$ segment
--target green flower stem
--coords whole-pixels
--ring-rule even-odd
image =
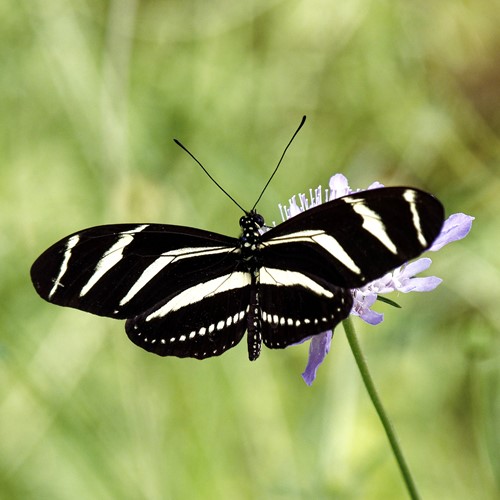
[[[394,429],[384,409],[372,379],[364,356],[359,343],[351,317],[348,317],[343,323],[344,328],[346,335],[366,388],[381,421],[387,436],[394,455],[407,488],[410,497],[414,500],[420,499],[420,497],[401,449]]]

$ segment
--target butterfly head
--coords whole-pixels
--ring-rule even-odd
[[[239,223],[243,231],[248,230],[258,230],[264,226],[264,218],[254,210],[252,211],[241,217]]]

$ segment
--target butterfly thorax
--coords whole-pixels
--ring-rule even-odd
[[[264,226],[264,220],[262,216],[254,211],[253,211],[240,218],[240,226],[242,230],[242,233],[239,239],[239,248],[241,252],[242,261],[248,264],[249,271],[258,267],[258,258],[261,235],[259,231]]]

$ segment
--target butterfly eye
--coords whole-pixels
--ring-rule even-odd
[[[258,226],[261,227],[264,225],[264,218],[260,214],[256,214],[255,217],[255,221]]]

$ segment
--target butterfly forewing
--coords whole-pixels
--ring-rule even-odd
[[[36,260],[31,269],[31,277],[37,292],[44,298],[55,304],[77,308],[95,314],[117,318],[130,318],[147,310],[170,295],[201,281],[218,275],[226,270],[234,270],[236,257],[234,251],[238,240],[229,237],[187,227],[153,224],[124,224],[94,227],[74,234],[53,245]]]
[[[430,246],[439,233],[443,224],[444,214],[441,203],[430,195],[418,190],[407,188],[381,188],[354,194],[325,203],[302,213],[273,228],[263,235],[263,263],[267,265],[300,272],[312,276],[320,276],[325,280],[342,288],[354,288],[362,286],[419,255]]]

